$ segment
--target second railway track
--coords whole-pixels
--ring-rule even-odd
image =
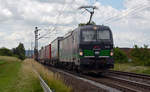
[[[103,84],[117,89],[124,92],[150,92],[150,76],[148,75],[138,74],[126,72],[116,71],[109,70],[108,72],[100,77],[99,75],[99,77],[83,76],[84,77],[90,80],[92,80]]]
[[[95,83],[99,83],[107,86],[108,87],[116,89],[120,91],[121,92],[150,92],[150,76],[146,75],[131,73],[126,72],[114,71],[111,70],[106,73],[107,74],[97,76],[93,77],[95,76],[84,75],[82,74],[78,74],[73,72],[67,71],[65,69],[64,73],[65,72],[72,74],[72,75],[80,77],[86,79],[93,81],[95,81]],[[109,91],[107,92],[110,92],[110,88]],[[57,70],[59,70],[58,68]],[[112,90],[111,92],[113,92]]]
[[[130,89],[134,91],[135,89],[135,92],[150,92],[150,75],[139,74],[127,72],[116,71],[110,70],[109,69],[108,73],[106,73],[105,77],[114,81],[115,83],[115,81],[118,82],[119,85],[124,85],[122,86]]]

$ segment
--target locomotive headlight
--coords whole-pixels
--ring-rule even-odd
[[[79,54],[81,56],[83,56],[83,52],[81,50]]]
[[[95,26],[92,28],[95,30],[97,30],[97,27]]]
[[[113,56],[115,54],[112,52],[110,52],[110,56]]]

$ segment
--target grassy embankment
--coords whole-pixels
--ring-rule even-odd
[[[43,91],[41,87],[40,88],[40,83],[36,75],[30,70],[29,70],[27,65],[19,60],[19,59],[12,57],[0,56],[0,92],[41,92]]]
[[[33,64],[35,68],[41,75],[46,81],[51,88],[55,90],[55,92],[71,92],[71,88],[66,86],[63,82],[59,75],[57,75],[57,77],[51,72],[43,67],[42,65],[30,59],[28,59],[23,62],[16,58],[12,57],[10,57],[0,56],[0,92],[43,92],[42,88],[41,88],[39,80],[36,73],[33,70],[32,64]]]
[[[54,73],[50,71],[42,65],[38,63],[31,59],[26,60],[28,61],[33,64],[30,64],[30,65],[34,65],[33,66],[42,77],[46,82],[49,86],[50,88],[54,90],[54,92],[71,92],[72,91],[71,87],[67,86],[63,83],[63,80],[59,74],[54,74]]]
[[[150,74],[150,66],[144,66],[138,65],[131,63],[115,63],[114,71],[115,70],[127,72],[130,72],[142,74]]]

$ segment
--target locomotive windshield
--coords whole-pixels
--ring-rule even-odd
[[[91,41],[96,41],[105,40],[109,40],[110,38],[110,34],[109,30],[102,30],[104,31],[99,30],[95,31],[93,30],[89,31],[91,30],[85,30],[83,31],[82,32],[82,41],[86,41],[84,42]]]
[[[97,40],[106,40],[110,39],[110,32],[107,30],[103,30],[105,31],[97,31]]]
[[[85,41],[96,41],[96,31],[89,31],[85,30],[83,31],[82,32],[82,40]]]

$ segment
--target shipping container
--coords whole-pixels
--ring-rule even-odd
[[[63,37],[59,37],[57,38],[53,41],[51,43],[51,53],[52,61],[59,61],[59,43],[62,38]]]
[[[40,51],[39,49],[39,57],[42,63],[44,63],[45,55],[45,48],[43,46]]]
[[[69,32],[69,34],[68,32],[60,42],[60,54],[59,52],[60,57],[60,61],[63,62],[72,62],[73,53],[72,44],[73,46],[72,36],[72,32]]]
[[[66,34],[62,40],[60,42],[60,54],[59,52],[60,56],[60,62],[74,62],[74,63],[78,61],[79,60],[78,55],[78,48],[79,38],[78,29],[74,29],[77,31],[72,31]]]
[[[50,60],[51,58],[51,44],[48,44],[50,45],[45,46],[45,58],[46,60]]]

